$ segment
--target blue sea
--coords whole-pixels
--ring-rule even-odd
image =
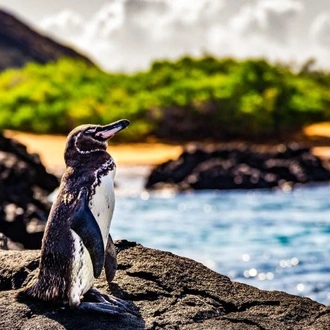
[[[220,273],[226,275],[235,281],[246,283],[262,289],[285,291],[292,294],[309,297],[324,304],[330,304],[330,185],[297,188],[293,190],[279,191],[213,191],[178,193],[168,190],[150,193],[143,190],[144,179],[150,169],[143,167],[124,167],[117,170],[116,206],[111,228],[112,238],[117,239],[125,239],[135,241],[147,247],[169,251],[178,255],[191,258]]]

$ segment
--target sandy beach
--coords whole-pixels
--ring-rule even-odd
[[[156,165],[161,163],[170,159],[176,159],[182,151],[182,146],[178,145],[173,145],[161,143],[139,143],[117,144],[110,141],[108,150],[119,166]],[[5,130],[5,136],[15,139],[25,145],[26,145],[29,152],[39,154],[41,160],[48,170],[53,171],[57,171],[64,168],[64,161],[63,157],[66,140],[66,136],[52,135],[39,135],[15,131]]]
[[[142,165],[151,166],[156,165],[171,159],[176,159],[181,153],[183,149],[183,145],[177,145],[161,143],[123,143],[119,144],[112,140],[110,142],[108,151],[116,161],[117,165],[122,166],[138,166]],[[8,130],[4,130],[5,136],[13,138],[27,146],[29,152],[39,154],[42,161],[49,171],[60,171],[64,169],[64,161],[63,157],[66,140],[66,136],[54,135],[40,135]],[[316,137],[330,138],[330,122],[309,125],[303,130],[303,134],[309,139],[313,140]],[[330,147],[326,146],[312,148],[314,154],[325,159],[330,159]]]

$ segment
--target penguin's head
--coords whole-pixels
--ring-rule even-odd
[[[108,140],[112,138],[116,133],[122,130],[127,127],[130,123],[127,119],[122,119],[110,124],[102,126],[100,125],[94,125],[88,124],[79,126],[72,130],[68,135],[65,153],[65,159],[67,163],[70,157],[71,158],[75,157],[80,154],[80,155],[84,155],[100,151],[105,151],[108,144]]]

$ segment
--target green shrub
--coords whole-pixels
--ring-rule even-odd
[[[274,137],[294,133],[304,125],[317,121],[330,120],[330,74],[326,72],[318,72],[305,69],[300,73],[296,73],[281,65],[272,65],[264,60],[251,60],[217,59],[210,56],[198,59],[185,57],[175,61],[159,61],[154,63],[148,71],[131,74],[107,74],[94,66],[74,60],[64,59],[44,65],[32,63],[19,70],[8,70],[0,74],[0,128],[8,128],[39,133],[67,133],[75,126],[89,122],[104,124],[126,117],[132,121],[130,129],[118,138],[130,141],[141,141],[150,135],[170,140],[203,139]]]

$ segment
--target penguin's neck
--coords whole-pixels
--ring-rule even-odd
[[[77,150],[70,151],[70,150],[65,152],[65,163],[67,167],[78,168],[82,167],[90,169],[95,168],[95,170],[98,168],[111,161],[113,162],[112,157],[108,154],[106,150],[102,150],[96,151],[92,153],[86,154],[82,154],[76,151]]]

